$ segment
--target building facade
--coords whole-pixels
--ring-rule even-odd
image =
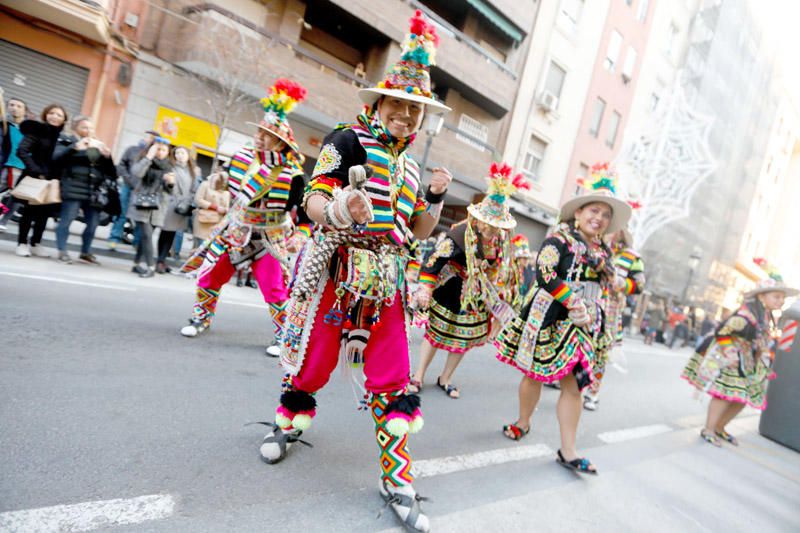
[[[518,210],[527,209],[541,224],[527,235],[535,247],[543,240],[548,226],[552,225],[557,217],[561,196],[592,75],[592,71],[611,0],[564,0],[559,2],[543,2],[532,33],[532,38],[510,124],[508,137],[504,152],[504,159],[523,172],[532,183],[532,189],[527,196],[527,204]]]
[[[136,56],[137,27],[145,3],[129,0],[102,0],[89,3],[75,0],[3,0],[0,4],[0,82],[5,98],[18,97],[26,102],[32,115],[37,117],[44,107],[54,102],[63,105],[70,116],[81,114],[90,116],[95,121],[97,136],[111,146],[118,137],[127,102]]]

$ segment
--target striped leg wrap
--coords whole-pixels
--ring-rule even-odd
[[[199,287],[197,287],[196,300],[193,310],[193,318],[200,320],[210,321],[214,316],[219,297],[220,291],[216,290]]]
[[[370,400],[370,407],[375,425],[376,439],[381,451],[380,456],[380,464],[382,472],[382,479],[388,484],[395,487],[407,485],[413,483],[413,477],[411,473],[411,466],[412,462],[407,447],[408,434],[404,434],[400,437],[393,435],[387,428],[386,408],[389,403],[402,393],[392,394],[373,394]]]
[[[279,338],[283,330],[287,315],[286,309],[287,305],[287,300],[282,302],[268,304],[270,314],[272,319],[275,337],[276,339]]]

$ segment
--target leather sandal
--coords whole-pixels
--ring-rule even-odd
[[[419,394],[422,389],[422,384],[420,380],[411,379],[408,384],[406,388],[407,392],[413,394]]]
[[[716,431],[715,434],[717,437],[729,443],[734,446],[740,445],[738,439],[723,429],[722,431]]]
[[[703,428],[700,433],[701,438],[706,442],[716,447],[721,447],[721,443],[719,438],[715,435],[705,431]]]
[[[577,458],[571,461],[567,461],[560,450],[558,449],[556,461],[566,468],[579,473],[598,475],[596,467],[586,458]]]
[[[458,388],[451,384],[443,385],[440,380],[441,376],[437,377],[437,386],[443,390],[451,399],[459,399],[460,395]]]
[[[515,441],[519,441],[524,437],[530,432],[530,425],[528,428],[524,429],[514,423],[513,423],[503,426],[503,434],[508,438]]]

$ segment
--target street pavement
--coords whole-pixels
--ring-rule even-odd
[[[130,273],[130,261],[103,256],[103,267],[13,256],[13,243],[0,240],[0,312],[3,337],[0,358],[0,531],[280,531],[400,531],[390,509],[376,518],[383,505],[378,493],[377,447],[368,414],[357,411],[352,388],[337,369],[327,387],[318,394],[318,416],[306,437],[314,447],[296,446],[284,462],[274,467],[259,461],[258,448],[265,429],[245,423],[272,419],[283,371],[262,352],[271,335],[267,311],[257,290],[226,285],[213,327],[199,339],[183,339],[178,333],[192,311],[193,282],[170,274],[144,280]],[[545,389],[529,435],[517,444],[501,436],[500,426],[515,419],[518,372],[497,362],[487,346],[469,353],[454,377],[463,398],[451,400],[434,385],[445,356],[435,359],[422,394],[425,428],[410,441],[420,475],[415,487],[433,500],[424,504],[436,531],[753,531],[799,531],[800,523],[800,455],[757,434],[758,412],[747,409],[733,426],[742,441],[741,447],[714,448],[697,438],[706,406],[678,376],[691,351],[646,346],[632,338],[626,344],[627,373],[609,369],[598,412],[584,412],[578,436],[579,448],[599,467],[599,477],[580,477],[553,462],[559,443],[555,408],[558,392]],[[411,344],[414,359],[422,334],[415,329]]]

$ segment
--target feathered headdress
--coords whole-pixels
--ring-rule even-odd
[[[431,90],[430,67],[435,64],[436,50],[440,41],[435,26],[427,21],[423,13],[417,9],[409,22],[409,32],[406,36],[401,46],[401,59],[391,66],[387,72],[385,78],[374,87],[359,90],[359,95],[366,104],[373,105],[381,95],[393,96],[422,103],[440,111],[450,111],[448,107],[437,101]]]
[[[529,241],[527,237],[521,234],[516,234],[511,240],[513,257],[516,259],[519,258],[528,258],[532,257]]]
[[[282,140],[296,155],[298,159],[302,158],[299,147],[295,140],[292,129],[287,117],[306,96],[307,91],[300,83],[284,78],[277,80],[269,90],[268,95],[260,100],[264,113],[263,118],[257,123],[248,122],[248,124],[254,125],[269,132]]]
[[[509,229],[516,226],[516,221],[511,214],[506,202],[509,196],[519,190],[530,190],[530,183],[519,173],[513,175],[513,169],[507,164],[492,163],[489,174],[487,178],[488,186],[486,195],[480,203],[468,205],[468,212],[475,218],[493,226],[503,229]]]

